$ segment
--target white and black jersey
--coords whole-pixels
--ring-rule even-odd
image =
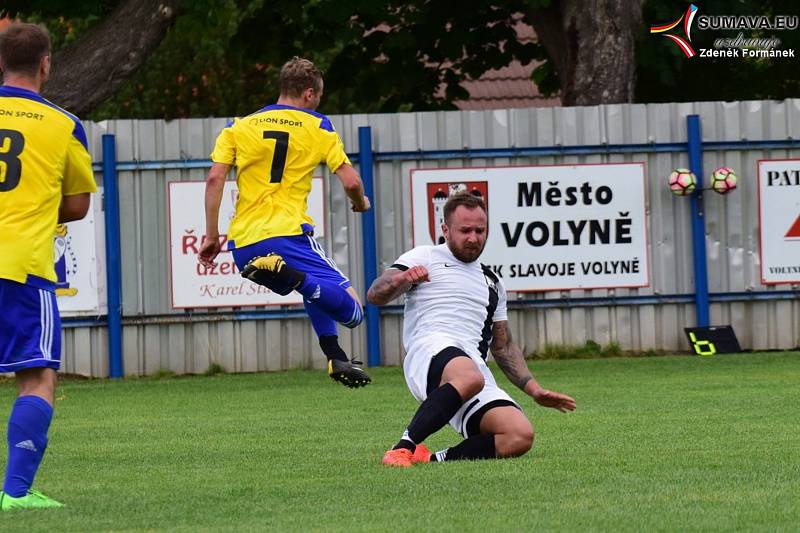
[[[477,262],[465,263],[455,258],[445,242],[435,246],[427,245],[419,246],[405,253],[396,260],[392,268],[403,270],[416,266],[426,267],[430,281],[416,285],[406,293],[403,336],[404,346],[408,354],[419,351],[434,354],[448,346],[457,346],[470,356],[486,359],[494,322],[507,320],[506,291],[498,277],[488,268]]]
[[[428,270],[429,281],[418,284],[406,293],[403,337],[406,354],[403,364],[405,379],[411,393],[421,403],[427,398],[428,374],[432,358],[447,347],[457,347],[472,358],[484,378],[484,386],[480,393],[464,404],[450,421],[450,425],[464,437],[468,436],[468,423],[472,415],[485,406],[501,401],[517,405],[507,393],[498,387],[485,361],[492,335],[492,323],[507,320],[506,293],[501,281],[490,269],[477,262],[466,263],[456,260],[446,243],[435,246],[419,246],[402,255],[391,267],[406,270],[414,266],[423,266]]]

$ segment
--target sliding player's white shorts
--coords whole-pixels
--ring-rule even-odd
[[[480,393],[466,401],[449,422],[452,427],[466,438],[467,434],[467,426],[471,417],[482,408],[494,402],[499,402],[499,405],[513,405],[520,409],[518,404],[504,391],[497,384],[490,370],[483,359],[479,356],[468,355],[484,376],[485,383],[484,387]],[[411,393],[419,402],[423,402],[427,397],[428,374],[432,358],[452,344],[442,345],[442,341],[425,343],[425,348],[409,351],[404,360],[404,373],[407,385]]]

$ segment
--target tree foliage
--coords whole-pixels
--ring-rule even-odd
[[[296,55],[310,58],[325,71],[325,111],[329,113],[388,112],[407,110],[454,109],[453,100],[470,96],[458,83],[466,76],[477,78],[488,69],[506,66],[514,57],[525,63],[545,56],[539,45],[518,42],[513,26],[521,4],[510,2],[501,7],[481,6],[466,12],[454,0],[400,3],[394,6],[368,0],[298,2],[283,0],[249,3],[244,7],[231,0],[195,4],[184,13],[144,71],[110,102],[97,111],[96,116],[141,116],[154,107],[159,115],[166,117],[245,114],[277,98],[277,74],[284,60]]]
[[[287,1],[198,0],[184,3],[179,17],[159,48],[143,68],[110,99],[90,114],[93,119],[147,117],[223,116],[248,113],[277,97],[277,73],[284,60],[296,55],[310,58],[324,70],[326,82],[324,108],[327,113],[370,112],[455,108],[452,101],[469,95],[458,83],[466,77],[477,78],[488,69],[506,66],[514,57],[524,64],[546,57],[541,45],[518,42],[513,25],[527,5],[523,0],[502,1],[493,6],[478,3],[468,9],[455,0],[382,3],[369,0],[315,0],[304,2]],[[73,4],[57,0],[52,4],[37,0],[18,11],[46,23],[53,33],[55,46],[67,46],[80,34],[110,12],[116,2],[106,1]]]
[[[326,82],[322,110],[330,114],[452,109],[455,101],[469,97],[459,82],[518,60],[523,64],[539,61],[532,80],[545,95],[559,91],[566,105],[637,100],[641,102],[767,98],[782,98],[799,94],[797,60],[685,59],[671,41],[648,32],[649,24],[675,20],[687,6],[666,0],[604,0],[594,1],[592,10],[579,0],[503,0],[466,3],[453,0],[417,0],[378,2],[371,0],[253,0],[184,0],[176,20],[159,47],[115,94],[89,114],[90,118],[164,118],[244,115],[278,98],[277,77],[282,62],[295,55],[307,57],[322,67]],[[52,34],[55,48],[68,48],[97,26],[121,4],[136,0],[9,0],[3,4],[6,12],[46,23]],[[707,0],[700,5],[701,12],[720,14],[793,14],[795,0],[741,0],[733,4],[720,0]],[[520,20],[535,26],[540,43],[520,43],[516,38],[515,25]],[[785,31],[778,34],[786,46],[800,48],[798,32]],[[710,48],[715,32],[704,32],[696,37]],[[718,32],[721,37],[737,32]]]
[[[42,94],[80,115],[83,115],[111,96],[148,58],[153,51],[158,48],[177,14],[178,0],[124,0],[113,6],[100,2],[91,4],[100,11],[111,10],[100,18],[94,13],[84,14],[79,3],[77,14],[81,15],[70,19],[54,15],[52,4],[39,4],[35,0],[29,7],[40,7],[36,14],[56,30],[53,35],[54,50],[49,79]],[[15,15],[18,8],[8,9],[10,15]],[[60,8],[65,8],[58,2],[54,3]]]
[[[333,87],[341,94],[340,107],[343,111],[357,111],[354,105],[370,102],[365,111],[386,111],[453,108],[453,101],[470,97],[459,82],[466,78],[476,79],[488,70],[506,66],[515,58],[523,64],[545,57],[543,46],[533,43],[522,43],[518,40],[514,26],[527,6],[524,2],[509,1],[492,3],[475,2],[466,9],[463,2],[452,0],[402,2],[383,10],[381,3],[359,2],[357,15],[350,20],[350,36],[331,62],[328,77]]]

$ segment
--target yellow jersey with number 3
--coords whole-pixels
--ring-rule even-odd
[[[54,237],[62,195],[71,195],[95,191],[96,187],[84,129],[77,118],[51,103],[33,91],[3,85],[0,89],[0,277],[44,289],[53,290],[56,277],[54,266]]]
[[[312,173],[320,163],[325,162],[332,173],[345,163],[350,164],[341,140],[328,117],[313,111],[285,105],[274,104],[265,107],[253,114],[232,120],[218,136],[211,157],[213,162],[236,166],[238,193],[235,212],[228,234],[229,248],[240,248],[272,237],[298,235],[304,233],[303,224],[314,225],[313,219],[307,214],[307,200],[312,184]]]

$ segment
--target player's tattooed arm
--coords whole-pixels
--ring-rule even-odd
[[[421,266],[415,266],[405,270],[400,270],[396,268],[390,268],[384,271],[382,275],[375,280],[369,289],[367,295],[367,301],[374,305],[384,305],[408,291],[412,286],[422,282],[428,281],[428,273],[426,268]]]
[[[507,321],[495,322],[493,326],[493,338],[490,346],[492,354],[501,369],[510,381],[520,389],[525,390],[528,383],[535,380],[529,370],[521,349],[513,340],[509,330]]]
[[[393,268],[389,268],[382,273],[372,284],[368,290],[367,295],[367,301],[374,305],[384,305],[398,296],[403,292],[401,287],[394,284],[394,278],[400,271]]]
[[[496,361],[509,380],[534,399],[539,405],[556,409],[562,412],[572,411],[576,410],[576,403],[573,398],[565,394],[545,389],[540,386],[529,370],[520,347],[512,340],[507,321],[493,323],[493,338],[490,347]]]

